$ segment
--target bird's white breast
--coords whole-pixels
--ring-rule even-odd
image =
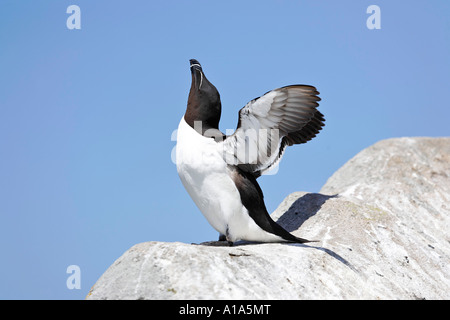
[[[223,143],[218,143],[212,138],[202,136],[186,123],[183,116],[180,122],[177,134],[176,160],[177,170],[182,182],[192,199],[211,225],[220,233],[228,236],[231,241],[239,239],[254,241],[280,241],[280,237],[266,232],[259,227],[250,217],[247,210],[242,204],[239,192],[230,175],[230,171],[223,157]]]
[[[219,233],[226,234],[227,224],[234,212],[242,210],[239,193],[230,176],[225,162],[222,157],[220,145],[211,138],[203,137],[187,124],[183,118],[180,122],[177,135],[176,160],[178,173],[184,186],[193,200],[210,223]]]

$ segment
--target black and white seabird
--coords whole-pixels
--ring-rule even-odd
[[[307,85],[291,85],[272,90],[246,104],[239,112],[238,126],[234,133],[227,136],[218,129],[221,115],[221,102],[219,93],[215,87],[206,77],[199,62],[191,58],[190,65],[192,80],[186,111],[179,124],[177,135],[176,158],[177,170],[184,186],[195,203],[211,225],[220,233],[219,240],[226,240],[231,244],[238,240],[262,242],[291,242],[304,243],[310,241],[293,235],[272,220],[265,206],[262,191],[256,179],[262,174],[279,163],[287,146],[304,143],[316,136],[324,125],[324,115],[317,110],[319,98],[315,87]]]

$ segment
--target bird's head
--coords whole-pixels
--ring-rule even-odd
[[[192,78],[188,101],[187,115],[188,117],[187,122],[191,125],[188,120],[201,121],[203,122],[202,126],[206,129],[211,128],[218,128],[221,112],[221,104],[219,92],[213,84],[207,79],[199,62],[194,59],[190,59],[190,69]]]

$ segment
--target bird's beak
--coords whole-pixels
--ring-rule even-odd
[[[193,59],[191,59],[190,62],[190,66],[192,77],[192,84],[196,89],[200,89],[203,81],[204,76],[201,65],[200,64],[197,60]]]

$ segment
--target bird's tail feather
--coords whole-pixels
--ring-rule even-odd
[[[304,243],[319,242],[319,240],[310,240],[298,237],[291,235],[293,237],[289,237],[289,239],[286,239],[287,241],[297,243]]]

